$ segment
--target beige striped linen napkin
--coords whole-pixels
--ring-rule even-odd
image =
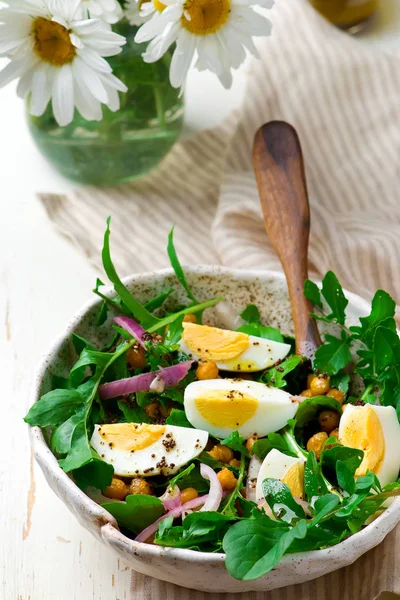
[[[398,57],[367,46],[330,26],[303,0],[277,0],[272,16],[273,36],[258,45],[262,60],[252,62],[248,74],[248,86],[242,108],[220,126],[178,143],[156,172],[137,182],[107,189],[81,188],[67,197],[42,193],[41,198],[51,219],[60,232],[70,238],[100,271],[99,257],[106,216],[113,215],[113,251],[118,269],[124,274],[166,266],[166,238],[172,224],[176,225],[177,248],[185,263],[215,263],[244,268],[279,268],[278,260],[268,243],[264,230],[251,163],[251,147],[255,131],[262,123],[275,119],[285,119],[297,128],[303,145],[312,213],[312,227],[310,245],[310,270],[317,277],[332,268],[347,288],[367,297],[380,286],[400,300],[400,204],[399,197],[400,153],[400,63]],[[373,600],[384,590],[400,593],[400,528],[387,537],[386,541],[349,567],[310,582],[265,593],[248,593],[240,600]],[[132,573],[132,600],[143,598],[166,598],[207,600],[208,594],[190,591]],[[215,600],[228,600],[227,595],[215,593]]]

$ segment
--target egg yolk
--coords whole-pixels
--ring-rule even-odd
[[[248,349],[250,343],[248,335],[243,333],[224,330],[208,326],[195,324],[187,322],[183,324],[182,340],[193,354],[202,359],[214,360],[216,362],[235,358],[239,356]]]
[[[258,400],[254,397],[235,390],[217,390],[213,391],[211,390],[196,398],[195,403],[197,409],[201,416],[211,425],[236,429],[244,424],[255,414],[258,404]]]
[[[304,495],[304,463],[298,461],[289,468],[285,475],[281,480],[284,483],[288,486],[293,496],[303,499]]]
[[[99,433],[103,440],[112,448],[119,450],[132,452],[144,449],[154,444],[161,438],[165,431],[165,426],[159,425],[140,424],[130,423],[118,423],[116,424],[108,424],[102,425],[99,429]]]
[[[379,419],[376,413],[369,404],[357,410],[353,410],[346,418],[345,425],[340,432],[340,442],[345,446],[362,450],[364,454],[363,460],[355,473],[356,477],[363,476],[370,470],[376,473],[379,471],[380,464],[383,459],[385,450],[385,442],[382,427]]]

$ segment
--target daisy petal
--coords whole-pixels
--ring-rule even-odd
[[[66,64],[56,70],[53,82],[52,91],[52,102],[54,117],[60,126],[66,126],[72,121],[74,113],[74,91],[72,69],[70,64]]]

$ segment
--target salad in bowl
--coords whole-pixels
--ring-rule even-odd
[[[399,473],[400,465],[400,343],[394,318],[395,302],[382,289],[375,293],[369,314],[349,326],[346,317],[348,301],[335,275],[328,271],[320,287],[308,280],[304,289],[326,334],[324,342],[317,351],[312,364],[294,353],[294,340],[287,332],[262,322],[262,305],[250,302],[237,311],[220,296],[200,302],[191,288],[175,252],[172,230],[168,243],[168,255],[186,300],[176,300],[172,287],[140,303],[117,274],[110,255],[110,225],[108,221],[102,254],[104,269],[116,293],[105,294],[99,279],[94,290],[102,301],[91,329],[103,332],[91,340],[73,331],[72,340],[75,356],[71,369],[62,376],[52,374],[50,388],[33,405],[24,419],[31,426],[39,427],[60,467],[80,489],[116,519],[123,538],[151,548],[194,550],[194,555],[221,557],[231,578],[251,582],[268,574],[290,555],[331,548],[361,533],[386,511],[400,491]],[[211,309],[220,316],[218,325],[208,317]]]

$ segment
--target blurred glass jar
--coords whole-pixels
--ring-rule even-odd
[[[379,0],[309,0],[315,9],[325,17],[332,23],[337,26],[344,29],[356,31],[360,30],[365,23],[369,20],[378,8]]]

